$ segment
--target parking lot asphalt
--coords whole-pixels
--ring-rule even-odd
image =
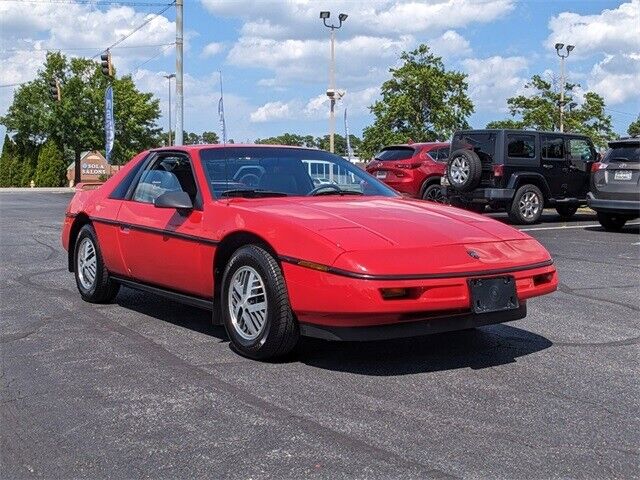
[[[210,326],[208,313],[123,287],[114,304],[97,306],[81,301],[60,243],[60,228],[69,194],[41,193],[0,193],[0,356],[0,478],[308,478],[631,478],[640,475],[639,451],[640,233],[638,225],[629,226],[621,233],[604,233],[588,210],[581,211],[574,221],[564,223],[550,210],[541,224],[526,229],[552,252],[562,283],[557,293],[529,302],[528,318],[512,323],[428,337],[373,343],[334,343],[306,339],[295,356],[285,361],[264,364],[245,359],[231,351],[223,328]]]

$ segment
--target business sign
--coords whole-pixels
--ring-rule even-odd
[[[113,95],[113,90],[110,84],[105,91],[105,116],[104,120],[105,138],[105,143],[106,159],[108,163],[111,163],[111,153],[113,148],[115,136],[114,106]]]

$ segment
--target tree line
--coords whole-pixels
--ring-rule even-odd
[[[39,186],[56,186],[65,184],[67,166],[83,152],[103,145],[104,92],[110,81],[114,91],[116,132],[112,158],[114,164],[123,164],[140,151],[169,144],[169,134],[157,126],[160,115],[159,101],[152,94],[138,91],[130,75],[108,79],[102,73],[98,62],[82,58],[68,58],[60,53],[48,53],[44,64],[33,80],[19,87],[7,112],[0,120],[8,129],[0,159],[0,186],[28,186],[32,180]],[[474,105],[468,94],[467,74],[445,67],[442,58],[432,53],[428,46],[423,44],[414,50],[402,53],[399,66],[389,69],[390,78],[381,85],[381,97],[370,108],[374,122],[363,130],[362,139],[353,134],[349,137],[352,152],[361,158],[369,159],[387,144],[448,140],[455,130],[470,128],[468,119],[474,111]],[[526,92],[508,99],[509,118],[491,121],[485,128],[535,129],[553,131],[559,130],[560,112],[560,93],[551,82],[535,74],[526,85]],[[603,98],[594,92],[586,92],[580,104],[573,100],[579,85],[568,83],[561,86],[565,92],[564,131],[589,135],[598,147],[604,148],[608,140],[616,137]],[[284,133],[277,136],[256,139],[255,144],[278,144],[302,146],[329,150],[329,135],[319,136]],[[216,132],[206,131],[202,133],[184,132],[184,144],[219,143]],[[336,134],[335,139],[335,152],[347,156],[347,143],[344,135]],[[52,97],[48,83],[55,78],[59,80],[61,87],[61,100]],[[640,135],[640,117],[628,129],[629,135]]]

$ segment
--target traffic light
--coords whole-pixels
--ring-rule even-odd
[[[101,57],[101,70],[103,74],[104,75],[108,77],[112,77],[112,70],[111,55],[109,50],[108,49],[105,53],[101,54],[100,59]]]
[[[49,88],[50,94],[53,100],[59,102],[61,101],[61,92],[59,80],[56,78],[54,78],[49,81]]]

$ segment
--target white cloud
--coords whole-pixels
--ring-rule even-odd
[[[582,15],[572,12],[563,12],[550,19],[549,24],[550,33],[546,41],[546,47],[552,51],[554,43],[574,44],[576,47],[569,58],[570,61],[593,57],[599,58],[586,76],[586,85],[588,89],[596,92],[603,96],[608,104],[619,104],[632,101],[637,106],[640,101],[640,0],[632,0],[613,9],[606,9],[597,14],[589,15]]]
[[[455,31],[451,30],[448,30],[438,37],[429,41],[428,44],[434,53],[445,58],[468,56],[471,52],[470,43],[461,35]]]
[[[206,58],[215,56],[222,52],[224,48],[224,44],[220,42],[211,42],[206,45],[202,50],[201,57]]]
[[[250,114],[250,121],[255,123],[266,122],[273,120],[286,119],[290,118],[292,114],[291,103],[284,103],[280,101],[266,103]]]
[[[614,9],[605,9],[601,13],[593,15],[582,15],[571,12],[564,12],[550,19],[549,24],[550,34],[546,42],[547,49],[553,50],[555,43],[573,44],[577,47],[572,54],[576,56],[587,55],[595,53],[616,54],[622,54],[640,51],[640,0],[632,0],[631,2],[625,3]]]
[[[527,59],[519,56],[509,57],[494,56],[487,58],[474,58],[466,59],[462,63],[468,75],[469,93],[477,109],[495,110],[506,111],[506,99],[522,91],[527,80]]]

